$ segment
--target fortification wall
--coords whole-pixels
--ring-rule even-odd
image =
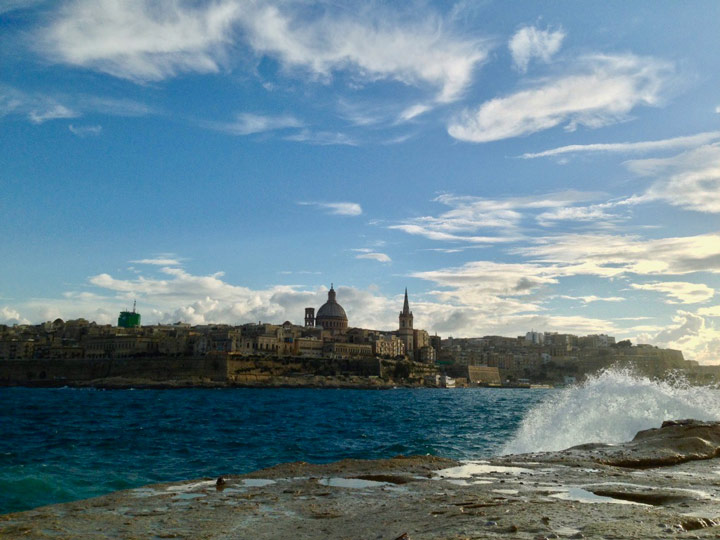
[[[150,357],[144,358],[100,359],[49,359],[27,360],[5,360],[0,363],[0,385],[8,386],[15,385],[59,385],[88,382],[95,380],[117,378],[159,382],[186,380],[204,380],[216,382],[223,382],[227,380],[227,366],[224,358],[204,357]]]

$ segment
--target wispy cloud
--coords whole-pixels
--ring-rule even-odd
[[[539,225],[547,227],[554,225],[560,222],[586,222],[591,223],[598,227],[620,221],[624,218],[616,213],[609,213],[608,210],[616,208],[616,205],[612,203],[605,203],[586,206],[566,206],[550,210],[539,214],[536,218]]]
[[[0,84],[0,117],[13,115],[26,117],[29,121],[35,124],[41,124],[50,120],[77,118],[87,114],[96,113],[114,116],[142,116],[156,113],[155,109],[145,104],[127,99],[120,99],[81,94],[75,95],[67,95],[63,94],[53,95],[36,92],[26,92],[10,86]]]
[[[624,302],[626,299],[622,297],[613,296],[611,297],[600,297],[593,295],[582,296],[578,296],[560,295],[559,297],[563,299],[574,300],[579,300],[586,304],[597,302]]]
[[[251,8],[246,7],[241,23],[247,32],[249,44],[257,53],[275,57],[288,69],[300,69],[322,79],[330,77],[334,71],[350,70],[358,81],[393,80],[410,85],[429,85],[439,89],[435,99],[440,102],[455,101],[471,82],[474,68],[486,60],[490,45],[484,40],[463,38],[453,35],[446,24],[437,17],[420,20],[408,13],[393,12],[382,8],[360,8],[352,18],[321,10],[321,16],[314,16],[287,5],[264,3]]]
[[[528,66],[532,58],[537,58],[547,63],[551,58],[561,47],[565,34],[562,29],[556,30],[542,30],[532,26],[526,26],[521,28],[513,35],[508,44],[515,66],[519,71],[523,72],[527,71]]]
[[[534,238],[534,244],[512,248],[509,252],[527,257],[539,262],[559,265],[556,271],[566,275],[594,275],[604,277],[615,277],[630,273],[640,275],[682,275],[697,272],[708,272],[720,274],[720,233],[709,233],[692,236],[649,239],[634,235],[590,234],[566,234]]]
[[[182,264],[180,260],[176,258],[170,257],[158,257],[154,258],[150,258],[128,261],[135,264],[142,264],[160,266],[178,266]]]
[[[720,213],[720,142],[696,148],[669,158],[646,159],[634,160],[626,162],[627,167],[638,175],[651,177],[655,180],[645,193],[630,200],[631,203],[638,203],[661,200],[671,205],[698,212],[713,213]]]
[[[233,24],[240,15],[241,5],[234,1],[220,1],[197,7],[178,2],[155,3],[145,0],[118,2],[114,0],[73,0],[64,5],[49,25],[38,31],[35,43],[45,55],[59,62],[92,69],[118,77],[139,81],[156,81],[185,72],[218,72],[225,57],[226,49],[232,39],[231,33]]]
[[[585,145],[569,145],[534,153],[526,153],[519,156],[524,159],[530,159],[576,153],[642,153],[658,151],[673,150],[683,148],[692,148],[715,141],[720,139],[720,130],[692,135],[652,141],[589,144]]]
[[[301,2],[243,2],[239,0],[220,0],[199,6],[182,2],[155,3],[148,0],[135,0],[119,3],[114,0],[72,0],[62,7],[49,24],[38,31],[36,37],[39,49],[48,57],[62,63],[88,68],[139,82],[158,81],[184,73],[214,73],[229,65],[230,50],[246,43],[257,55],[276,58],[288,74],[310,75],[314,80],[327,81],[336,72],[348,72],[356,83],[363,84],[383,79],[435,90],[433,100],[442,103],[455,101],[471,83],[475,68],[486,60],[490,46],[487,40],[460,36],[452,32],[452,23],[437,15],[420,18],[411,11],[399,8],[361,7],[348,17],[347,11],[328,4],[309,6]]]
[[[357,216],[362,214],[362,208],[360,204],[351,202],[311,202],[303,201],[296,204],[314,206],[326,210],[328,213],[336,215],[353,216]]]
[[[584,207],[574,208],[573,205],[596,198],[598,194],[573,191],[567,191],[529,197],[514,197],[503,199],[493,199],[445,194],[439,196],[434,200],[452,209],[435,216],[425,216],[408,219],[401,223],[390,225],[390,229],[401,230],[409,234],[420,235],[433,240],[457,242],[461,241],[478,244],[511,242],[519,239],[518,229],[527,211],[536,212],[545,209],[554,209],[540,214],[537,219],[546,225],[554,221],[575,219],[585,221],[596,219],[611,219],[610,215],[605,213],[600,206],[589,210]],[[477,235],[481,231],[493,232],[495,234]]]
[[[284,115],[278,116],[254,114],[255,113],[240,113],[236,115],[234,120],[230,122],[207,122],[202,125],[207,127],[235,135],[243,136],[271,131],[282,130],[290,128],[301,128],[305,124],[291,115]]]
[[[98,125],[90,125],[76,126],[71,123],[68,127],[69,131],[75,135],[82,138],[89,136],[98,136],[102,131],[102,126]]]
[[[413,119],[425,113],[432,109],[430,105],[421,103],[405,108],[400,114],[398,118],[398,122],[405,122]]]
[[[656,282],[640,284],[634,283],[630,285],[634,289],[660,292],[669,296],[668,303],[678,303],[689,304],[705,302],[711,299],[715,293],[713,289],[701,283],[677,282]]]
[[[32,110],[27,114],[32,123],[36,124],[40,124],[50,120],[74,118],[79,116],[79,113],[61,104],[48,104],[47,106],[41,109],[36,109]]]
[[[375,252],[367,250],[355,250],[358,251],[363,251],[357,255],[356,255],[355,259],[365,259],[374,260],[383,263],[388,263],[392,261],[392,260],[387,254],[379,252]]]
[[[285,136],[284,139],[289,141],[300,142],[322,146],[337,145],[357,146],[357,142],[352,138],[345,134],[337,132],[319,131],[313,131],[309,129],[303,129],[298,132]]]
[[[492,99],[473,110],[467,110],[449,124],[448,133],[456,139],[472,142],[486,142],[521,136],[563,125],[566,130],[574,130],[580,125],[595,128],[624,120],[632,109],[641,105],[657,105],[660,101],[663,87],[673,69],[670,64],[651,58],[643,58],[632,55],[603,56],[599,55],[582,58],[576,73],[541,80],[529,89],[520,91],[505,97]]]

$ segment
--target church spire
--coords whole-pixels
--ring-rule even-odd
[[[404,299],[403,312],[402,313],[406,315],[410,313],[408,297],[407,288],[405,288],[405,294]]]

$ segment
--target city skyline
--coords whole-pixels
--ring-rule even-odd
[[[323,305],[331,281],[354,327],[394,328],[407,286],[417,327],[443,336],[522,335],[531,330],[605,335],[682,350],[688,359],[720,363],[720,65],[717,2],[617,2],[587,3],[415,2],[408,4],[286,1],[151,2],[16,0],[0,3],[0,120],[3,250],[0,268],[0,325],[82,317],[110,324],[137,299],[144,323],[302,322],[304,307]]]

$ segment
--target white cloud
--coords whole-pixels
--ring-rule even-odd
[[[284,137],[285,140],[305,143],[323,146],[334,145],[341,145],[356,146],[357,144],[355,140],[343,133],[322,131],[314,131],[307,129],[303,129],[296,133]]]
[[[349,216],[357,216],[362,214],[362,208],[359,204],[350,202],[299,202],[296,204],[314,206],[327,210],[331,214]]]
[[[352,19],[346,15],[337,16],[326,11],[319,16],[304,16],[300,11],[265,3],[246,10],[241,22],[247,33],[249,43],[257,53],[275,57],[288,69],[302,69],[319,78],[328,78],[335,70],[349,70],[361,81],[388,79],[411,85],[425,84],[438,88],[437,101],[448,102],[457,99],[472,81],[473,70],[486,59],[489,47],[483,40],[458,38],[452,35],[442,21],[430,18],[422,21],[408,20],[408,13],[391,13],[383,9],[356,8]]]
[[[38,32],[37,46],[49,57],[60,62],[101,71],[114,76],[139,81],[157,81],[184,72],[217,73],[225,57],[225,52],[232,39],[231,30],[241,11],[241,5],[234,1],[217,1],[202,7],[193,7],[178,1],[157,3],[146,0],[74,0],[64,5],[49,25]]]
[[[588,222],[592,222],[595,226],[599,226],[603,222],[607,223],[615,221],[621,218],[615,214],[609,214],[606,210],[615,206],[611,204],[600,204],[588,206],[571,206],[556,208],[539,214],[536,218],[539,225],[546,226],[550,226],[562,221]]]
[[[0,84],[0,117],[11,115],[23,115],[34,124],[41,124],[48,120],[69,118],[73,118],[80,115],[73,107],[65,103],[61,103],[57,98],[41,94],[30,94],[20,91],[13,87]]]
[[[266,55],[277,59],[288,72],[296,70],[320,80],[328,80],[336,70],[348,72],[358,84],[385,79],[415,86],[428,86],[436,90],[435,101],[448,102],[457,99],[471,82],[474,69],[487,58],[489,45],[482,39],[453,36],[449,22],[435,16],[420,20],[409,11],[353,6],[352,11],[327,4],[310,6],[300,2],[258,2],[234,0],[219,0],[200,6],[175,0],[158,4],[149,0],[74,0],[62,7],[50,24],[40,30],[36,38],[40,48],[47,56],[60,62],[101,71],[111,75],[140,82],[161,80],[183,73],[213,73],[228,65],[229,51],[244,40],[258,56]]]
[[[379,252],[367,252],[356,255],[356,259],[368,259],[373,260],[384,263],[388,263],[392,260],[387,254]]]
[[[571,300],[579,300],[586,304],[597,302],[624,302],[626,299],[622,297],[599,297],[594,295],[582,296],[578,296],[560,295],[560,298]]]
[[[454,242],[461,241],[481,244],[486,243],[490,244],[517,241],[519,236],[516,230],[525,216],[522,211],[535,211],[549,207],[555,211],[542,213],[545,224],[562,219],[572,219],[588,221],[596,218],[609,219],[611,216],[601,211],[599,206],[594,210],[571,207],[571,205],[597,197],[598,193],[584,193],[573,190],[530,197],[518,197],[502,199],[493,199],[445,194],[439,196],[434,200],[452,208],[436,216],[425,216],[409,219],[402,223],[389,226],[389,228],[403,231],[409,234],[420,235],[433,240]],[[500,230],[503,234],[493,235],[476,235],[477,231],[486,230]]]
[[[235,120],[231,122],[216,122],[204,123],[207,127],[235,135],[240,135],[242,136],[271,131],[281,130],[291,128],[301,128],[304,124],[299,120],[291,115],[277,116],[260,115],[251,113],[241,113],[236,115]]]
[[[10,86],[0,84],[0,117],[11,115],[19,115],[26,116],[32,123],[39,124],[55,119],[76,118],[88,113],[97,113],[115,116],[142,116],[156,112],[153,108],[145,104],[127,99],[119,99],[89,95],[51,95],[40,93],[30,93],[22,91]]]
[[[177,258],[167,257],[158,257],[154,258],[148,258],[137,260],[128,261],[137,264],[142,264],[160,266],[178,266],[182,264]]]
[[[39,124],[49,120],[72,118],[79,116],[78,112],[74,111],[63,105],[59,104],[56,104],[40,109],[31,110],[28,116],[32,123]]]
[[[669,150],[684,148],[690,148],[715,141],[720,139],[720,131],[699,133],[695,135],[678,137],[660,140],[635,142],[607,143],[580,145],[569,145],[535,153],[526,153],[519,156],[524,159],[531,159],[543,157],[548,157],[572,153],[640,153]]]
[[[662,200],[669,204],[693,211],[709,213],[720,213],[720,142],[696,148],[669,158],[644,159],[625,162],[629,169],[638,175],[656,178],[655,182],[640,196],[633,198],[630,202],[637,203],[658,200]]]
[[[708,272],[720,274],[720,233],[708,233],[694,236],[649,239],[631,235],[591,234],[568,234],[536,238],[533,245],[512,248],[510,252],[539,261],[558,265],[558,271],[566,275],[594,275],[606,277],[614,277],[626,274],[651,275],[681,275],[696,272]]]
[[[102,131],[102,126],[98,125],[92,125],[76,126],[71,124],[67,127],[73,134],[79,137],[96,136],[100,135]]]
[[[715,305],[708,307],[700,308],[697,313],[702,316],[715,317],[720,317],[720,305]]]
[[[321,306],[327,299],[327,288],[302,290],[295,286],[278,285],[267,289],[256,290],[231,284],[224,280],[222,271],[209,275],[194,275],[181,268],[161,268],[159,276],[140,275],[130,279],[120,279],[108,274],[100,274],[90,278],[90,284],[102,290],[103,296],[71,292],[62,299],[39,299],[25,306],[39,321],[59,317],[66,319],[81,316],[90,317],[102,322],[116,322],[118,312],[137,299],[137,307],[145,324],[166,323],[180,321],[196,324],[220,323],[237,324],[261,321],[279,324],[286,320],[300,324],[307,306]],[[344,307],[353,326],[390,330],[397,328],[397,312],[402,308],[402,296],[384,297],[370,289],[364,290],[336,285],[337,299]]]
[[[399,116],[398,121],[402,122],[411,120],[429,111],[432,107],[426,104],[415,104],[403,110]]]
[[[29,321],[23,317],[21,315],[17,310],[8,306],[3,306],[5,307],[0,308],[0,324],[10,325],[19,324],[29,324]]]
[[[668,303],[679,303],[688,304],[704,302],[712,298],[716,291],[704,284],[684,282],[652,282],[654,283],[636,284],[638,283],[631,284],[632,289],[655,291],[665,294],[673,300],[668,300]]]
[[[720,363],[720,330],[713,325],[708,323],[704,317],[687,311],[679,310],[673,318],[673,324],[655,333],[640,334],[637,338],[637,342],[649,342],[664,347],[682,350],[686,359],[695,359],[701,363],[714,364]]]
[[[573,130],[579,125],[595,128],[624,120],[632,109],[640,105],[657,105],[660,101],[662,88],[671,69],[669,64],[650,58],[643,58],[631,55],[618,56],[594,56],[584,58],[577,73],[542,80],[530,89],[520,91],[505,97],[492,99],[474,110],[467,110],[450,124],[448,132],[451,136],[460,140],[474,142],[485,142],[526,135],[564,124],[566,130]]]
[[[526,26],[521,28],[513,35],[508,44],[515,65],[518,70],[522,72],[526,71],[529,63],[532,58],[537,58],[547,63],[551,58],[560,48],[565,35],[564,31],[560,30],[553,31],[549,30],[541,30],[535,27],[530,26]]]

